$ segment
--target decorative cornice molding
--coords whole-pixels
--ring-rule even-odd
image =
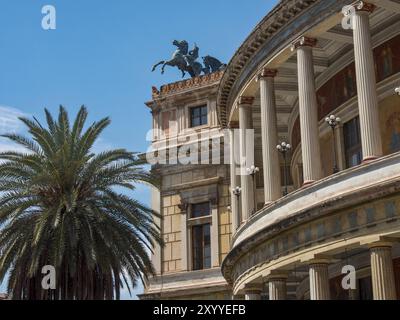
[[[168,84],[161,86],[160,90],[153,86],[152,89],[152,99],[158,99],[170,94],[178,93],[186,90],[204,86],[216,83],[218,83],[221,79],[223,77],[224,71],[218,71],[210,74],[197,77]]]
[[[253,105],[254,100],[255,98],[251,96],[240,96],[238,100],[238,105],[241,106],[249,106]]]
[[[315,47],[318,41],[317,39],[304,36],[302,36],[294,42],[293,43],[291,49],[293,51],[299,48],[300,47]]]

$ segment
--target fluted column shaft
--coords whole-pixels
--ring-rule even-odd
[[[245,300],[261,300],[261,296],[262,290],[261,288],[251,288],[249,289],[245,289]]]
[[[240,176],[236,173],[237,168],[236,161],[236,154],[240,150],[236,150],[236,146],[238,144],[235,138],[238,134],[235,134],[236,129],[233,127],[229,129],[230,147],[230,170],[231,192],[231,198],[232,230],[233,234],[237,230],[241,223],[240,210],[239,203],[240,205],[240,199],[238,196],[234,195],[233,191],[236,187],[240,186]]]
[[[259,78],[260,87],[261,119],[262,141],[263,164],[264,184],[264,192],[265,204],[271,203],[281,197],[281,182],[279,156],[276,147],[278,142],[277,139],[277,125],[276,106],[275,93],[274,78],[276,75],[276,70],[272,70],[264,69]]]
[[[269,299],[272,300],[286,300],[287,290],[286,278],[271,278],[269,281]]]
[[[294,46],[297,50],[298,81],[299,101],[299,111],[301,131],[301,142],[303,165],[304,184],[308,184],[318,180],[322,177],[320,147],[318,121],[318,109],[315,84],[312,47],[316,42],[312,39],[303,38]]]
[[[374,159],[382,155],[382,146],[380,129],[378,104],[374,63],[373,50],[370,31],[369,14],[372,9],[363,5],[356,7],[356,11],[353,17],[353,24],[354,46],[356,74],[357,82],[360,123],[362,145],[363,157],[364,161]]]
[[[328,271],[328,263],[312,263],[309,267],[310,291],[310,296],[311,300],[330,300],[329,276]]]
[[[392,257],[391,246],[373,246],[370,248],[371,260],[371,271],[373,290],[373,294],[374,300],[396,300],[396,294],[395,279],[394,274]]]
[[[241,173],[240,177],[242,190],[241,195],[242,212],[241,213],[242,217],[242,221],[246,221],[251,215],[254,211],[254,191],[253,182],[251,176],[246,172],[246,168],[248,168],[255,163],[249,163],[254,161],[254,150],[250,150],[249,146],[247,145],[249,137],[247,130],[252,128],[252,112],[251,107],[254,99],[247,97],[242,97],[239,101],[239,117],[240,139],[240,147]]]

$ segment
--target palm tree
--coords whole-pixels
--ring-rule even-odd
[[[82,106],[71,128],[66,110],[60,106],[58,121],[46,109],[47,129],[35,119],[19,118],[28,128],[31,138],[13,134],[3,136],[26,148],[27,152],[4,152],[0,154],[0,284],[9,273],[8,290],[13,299],[119,299],[121,288],[127,287],[129,291],[136,285],[138,280],[144,281],[154,271],[149,255],[155,243],[161,243],[159,230],[153,222],[153,215],[159,215],[139,202],[122,193],[123,189],[133,190],[137,181],[155,185],[156,179],[141,167],[145,163],[135,155],[123,149],[107,151],[95,155],[92,151],[94,142],[111,121],[107,118],[94,123],[84,131],[85,122],[88,114],[86,108]],[[43,278],[42,268],[48,264],[56,269],[56,290],[43,290],[41,283]]]

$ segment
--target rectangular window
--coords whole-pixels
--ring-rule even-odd
[[[345,156],[347,169],[358,165],[362,163],[362,150],[361,141],[360,124],[359,117],[357,117],[344,124],[343,130],[344,136]]]
[[[190,108],[190,117],[191,125],[192,129],[194,127],[200,126],[207,125],[208,121],[208,112],[206,104],[205,106],[202,106]]]
[[[204,202],[206,203],[194,204],[192,205],[191,212],[191,218],[198,218],[208,216],[210,216],[210,203],[208,202]]]
[[[211,224],[204,224],[192,227],[192,248],[193,266],[193,270],[200,270],[207,269],[211,268],[211,243],[210,230]]]

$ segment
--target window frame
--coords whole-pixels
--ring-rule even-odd
[[[189,263],[190,270],[195,271],[207,270],[212,268],[212,240],[211,242],[212,236],[212,205],[210,201],[202,201],[204,202],[191,203],[189,206],[187,224],[188,236],[188,247],[190,248]],[[209,225],[209,230],[210,238],[209,242],[210,252],[210,267],[204,267],[205,263],[203,254],[203,260],[202,262],[203,268],[199,269],[195,267],[196,265],[194,259],[195,259],[194,250],[194,228],[197,228]],[[193,207],[197,205],[204,205],[207,203],[208,205],[208,215],[205,215],[197,217],[192,217],[193,211]],[[203,250],[204,253],[204,247]]]
[[[202,104],[195,105],[191,106],[188,106],[188,127],[191,129],[196,129],[208,126],[209,124],[209,108],[208,103],[204,103]],[[199,109],[199,117],[198,115],[199,121],[200,121],[198,125],[193,125],[193,111],[197,109]],[[206,109],[206,113],[204,116],[202,111],[202,110]],[[204,117],[205,117],[206,121],[205,123],[202,122],[203,118]]]

